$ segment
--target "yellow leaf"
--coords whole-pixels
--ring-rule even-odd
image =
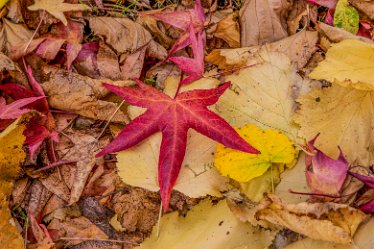
[[[45,10],[56,18],[60,20],[64,25],[67,25],[67,21],[65,16],[63,12],[72,11],[79,11],[92,10],[87,5],[83,4],[76,4],[64,3],[64,0],[53,0],[55,1],[47,0],[35,0],[34,4],[28,7],[28,9],[32,11],[41,10]]]
[[[326,59],[319,64],[309,75],[310,78],[321,80],[327,80],[345,87],[349,85],[360,90],[374,90],[374,44],[370,44],[359,40],[352,40],[345,40],[332,46],[328,51],[326,55]]]
[[[374,140],[372,127],[374,127],[374,111],[373,107],[374,99],[374,92],[357,90],[350,87],[342,87],[338,85],[333,85],[332,87],[321,89],[317,89],[299,98],[298,101],[301,105],[300,109],[294,117],[295,122],[301,126],[299,135],[308,141],[315,137],[319,132],[320,134],[315,144],[316,147],[332,158],[337,159],[339,152],[338,147],[339,145],[350,164],[368,166],[372,164],[374,157]]]
[[[216,167],[222,174],[240,182],[246,182],[265,173],[273,164],[284,164],[292,167],[297,153],[291,141],[283,133],[269,129],[265,130],[261,130],[254,125],[247,125],[243,127],[236,129],[240,136],[241,136],[250,144],[261,151],[261,154],[250,154],[224,147],[225,146],[219,144],[216,151],[214,163]]]
[[[275,233],[270,231],[263,230],[253,226],[246,222],[242,222],[237,219],[231,211],[224,200],[213,206],[209,200],[204,200],[190,211],[185,218],[179,215],[178,212],[169,213],[161,218],[160,233],[157,237],[157,228],[155,227],[152,232],[151,237],[147,239],[137,248],[142,249],[186,249],[199,248],[219,249],[238,248],[263,249],[270,245],[274,237]]]
[[[26,127],[22,124],[23,118],[20,118],[14,122],[2,132],[0,134],[0,208],[0,240],[3,245],[7,245],[7,248],[14,249],[19,249],[24,248],[22,236],[21,236],[16,228],[8,207],[9,205],[9,198],[13,188],[14,180],[18,175],[21,169],[20,165],[24,160],[26,156],[25,152],[21,149],[25,139],[23,132]]]
[[[2,9],[2,7],[10,0],[0,0],[0,9]]]
[[[361,211],[344,204],[339,204],[330,202],[316,203],[310,203],[304,202],[296,204],[290,204],[284,203],[281,199],[274,195],[267,195],[261,202],[257,208],[257,211],[255,215],[257,219],[264,220],[287,228],[291,230],[305,235],[313,239],[329,241],[342,244],[347,244],[352,242],[352,238],[359,225],[366,219],[366,215]]]
[[[222,116],[233,126],[239,127],[249,123],[253,123],[262,128],[267,128],[276,129],[284,133],[292,140],[296,140],[298,128],[291,120],[295,107],[295,98],[302,92],[306,91],[310,82],[301,78],[297,73],[289,58],[284,54],[272,52],[270,53],[264,52],[259,55],[261,62],[255,66],[238,72],[225,78],[225,80],[229,80],[232,84],[229,90],[224,93],[216,105],[219,113]]]

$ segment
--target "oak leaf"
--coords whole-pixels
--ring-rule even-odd
[[[223,145],[218,145],[215,155],[214,165],[220,172],[222,174],[240,182],[246,182],[250,181],[254,178],[262,175],[271,167],[276,164],[292,166],[295,161],[297,153],[291,141],[282,133],[270,129],[262,130],[253,125],[247,125],[236,129],[239,135],[247,141],[247,142],[260,150],[261,154],[256,155],[250,154],[224,147]]]
[[[230,83],[228,82],[214,89],[204,90],[195,90],[179,93],[174,99],[137,80],[137,84],[140,88],[122,88],[103,83],[105,87],[125,99],[129,104],[145,108],[148,108],[146,112],[138,117],[128,124],[114,140],[96,156],[101,156],[130,148],[158,131],[162,131],[162,140],[160,149],[158,183],[159,181],[160,191],[164,209],[167,210],[172,189],[177,179],[186,150],[187,130],[191,128],[229,147],[249,153],[258,153],[260,152],[244,141],[226,121],[206,107],[216,103],[225,90],[229,87]]]
[[[373,72],[374,68],[374,44],[370,44],[362,41],[349,39],[351,40],[345,40],[333,45],[327,52],[326,59],[319,64],[309,75],[310,78],[321,80],[327,80],[333,83],[343,86],[349,86],[361,90],[374,90],[374,76]]]
[[[47,11],[49,13],[53,16],[58,19],[65,25],[68,23],[66,18],[64,14],[64,12],[73,11],[83,11],[90,10],[92,9],[88,6],[84,4],[76,4],[64,3],[64,0],[57,0],[53,1],[47,0],[35,0],[33,5],[28,6],[28,9],[32,11],[43,10]]]

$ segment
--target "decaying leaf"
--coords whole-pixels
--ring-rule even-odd
[[[95,34],[103,37],[107,44],[111,46],[120,58],[119,57],[122,79],[130,79],[136,77],[137,79],[140,75],[144,59],[145,52],[148,51],[149,54],[161,60],[166,59],[167,51],[163,47],[154,41],[150,33],[144,28],[140,24],[136,23],[129,19],[125,18],[96,17],[89,18],[90,27]],[[136,66],[136,70],[134,70],[134,66]],[[128,69],[132,67],[132,71]]]
[[[157,237],[157,227],[154,228],[150,238],[146,239],[137,249],[162,249],[166,248],[171,249],[204,248],[217,249],[240,248],[263,249],[270,245],[275,235],[273,232],[259,229],[247,223],[239,221],[232,213],[224,200],[213,206],[208,199],[196,206],[184,217],[178,217],[178,212],[174,212],[166,215],[161,218],[160,227],[160,233]]]
[[[258,55],[258,64],[250,68],[242,70],[225,78],[227,80],[231,81],[232,85],[229,90],[224,93],[217,105],[217,110],[232,126],[239,127],[249,123],[255,124],[261,128],[268,128],[275,129],[282,132],[292,140],[296,140],[298,128],[295,124],[293,124],[291,118],[296,107],[294,99],[299,95],[299,92],[304,92],[309,86],[309,82],[303,79],[297,74],[288,57],[280,53],[271,53],[263,52]]]
[[[221,174],[240,182],[246,182],[250,181],[254,178],[260,176],[265,173],[268,169],[276,164],[285,165],[292,167],[296,157],[296,151],[291,141],[282,133],[270,129],[262,130],[253,125],[247,125],[236,129],[239,135],[256,148],[261,151],[261,154],[250,154],[231,149],[218,144],[214,159],[214,164]]]
[[[344,245],[320,240],[316,240],[309,238],[305,238],[300,240],[285,247],[285,249],[317,249],[315,248],[322,249],[355,249],[359,248],[362,249],[371,249],[373,245],[373,238],[374,224],[374,220],[372,217],[368,222],[361,225],[358,229],[354,237],[353,243],[350,245]]]
[[[41,10],[45,10],[56,18],[60,20],[64,25],[67,25],[67,21],[64,12],[73,11],[82,11],[91,10],[91,8],[84,4],[78,3],[80,4],[74,4],[64,3],[64,0],[56,0],[52,1],[48,0],[35,0],[34,4],[30,6],[28,6],[28,9],[32,11]]]
[[[261,45],[263,44],[280,40],[288,36],[287,29],[286,20],[288,12],[292,6],[292,4],[285,0],[246,0],[241,9],[239,15],[241,30],[241,46],[248,46]]]
[[[130,122],[113,141],[100,152],[97,156],[102,156],[110,153],[117,152],[131,148],[158,131],[162,131],[162,140],[160,148],[160,153],[158,165],[158,181],[164,209],[168,210],[170,195],[178,177],[184,159],[187,143],[187,132],[191,128],[206,136],[231,148],[254,154],[260,153],[236,133],[236,131],[223,119],[215,113],[206,108],[216,103],[225,90],[229,87],[230,83],[227,82],[216,88],[210,89],[197,89],[179,93],[173,98],[145,84],[139,80],[136,81],[139,88],[123,88],[106,84],[104,86],[123,98],[130,104],[148,109],[147,111]]]
[[[343,153],[339,147],[340,152],[337,160],[332,159],[319,150],[314,147],[314,143],[318,138],[318,134],[314,139],[308,142],[308,150],[314,155],[306,155],[306,177],[308,186],[314,194],[315,193],[333,195],[338,195],[341,189],[346,178],[349,165],[347,161],[344,157]]]
[[[338,85],[333,85],[332,87],[314,90],[306,95],[302,96],[297,100],[301,105],[300,109],[295,113],[294,120],[301,126],[299,135],[308,141],[314,138],[316,134],[321,133],[314,146],[323,152],[333,159],[337,159],[339,152],[338,146],[340,146],[345,156],[350,163],[354,165],[359,165],[368,166],[372,163],[374,156],[372,129],[374,125],[374,111],[372,107],[374,100],[374,93],[371,91],[363,91],[354,89],[350,87],[342,87]]]
[[[359,10],[367,15],[370,19],[374,20],[374,1],[372,0],[349,0],[350,5],[351,4]]]
[[[238,17],[238,13],[234,11],[234,13],[228,15],[218,22],[216,29],[213,35],[218,38],[223,39],[232,48],[239,48],[240,46],[240,30],[239,25],[237,21]]]
[[[256,61],[256,55],[264,51],[269,52],[281,52],[288,56],[292,62],[296,62],[298,70],[304,67],[309,60],[311,56],[317,49],[318,33],[303,30],[291,36],[276,42],[266,44],[262,46],[243,47],[235,49],[221,49],[215,50],[205,57],[207,61],[216,64],[221,69],[227,69],[238,68],[247,65],[253,65]]]
[[[21,170],[20,165],[26,157],[26,153],[22,150],[22,146],[25,140],[23,133],[25,126],[23,123],[24,119],[20,118],[9,126],[5,130],[0,133],[0,207],[0,241],[9,248],[20,249],[24,248],[23,238],[16,227],[9,208],[9,200],[14,183],[15,178],[18,177],[20,170]]]
[[[291,230],[305,235],[313,239],[329,241],[342,244],[346,244],[350,243],[359,225],[365,220],[366,216],[364,213],[347,205],[328,202],[320,203],[309,203],[287,204],[285,203],[275,195],[269,195],[263,199],[257,209],[256,216],[259,219],[268,221],[275,224],[283,226]]]
[[[93,119],[106,120],[117,110],[117,104],[101,100],[105,95],[110,94],[108,90],[102,86],[102,82],[107,82],[114,85],[123,86],[128,86],[132,84],[132,81],[122,81],[100,80],[94,79],[61,69],[57,69],[53,67],[45,66],[43,69],[43,73],[48,76],[47,80],[41,84],[47,96],[49,96],[48,100],[50,107],[76,113]],[[113,117],[112,121],[117,122],[127,122],[127,116],[122,111],[118,111],[116,115]]]
[[[324,35],[330,40],[335,43],[340,42],[347,39],[355,39],[363,41],[369,43],[374,43],[373,41],[365,37],[356,35],[349,32],[341,28],[334,27],[324,23],[320,22],[319,22],[317,27],[318,31]]]
[[[336,6],[336,8],[334,14],[334,26],[345,29],[347,31],[352,32],[350,33],[355,34],[358,32],[359,28],[359,14],[357,10],[354,7],[350,6],[348,0],[339,0]]]
[[[317,66],[308,77],[319,80],[323,79],[343,86],[351,86],[360,90],[374,90],[374,76],[373,72],[374,66],[374,44],[365,43],[365,42],[357,40],[346,40],[333,45],[328,51],[326,55],[326,59]]]

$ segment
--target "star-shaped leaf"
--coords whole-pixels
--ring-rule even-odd
[[[53,1],[49,0],[35,0],[34,4],[28,7],[29,10],[34,11],[41,10],[45,10],[56,18],[60,20],[64,25],[67,25],[67,20],[64,14],[64,12],[71,11],[82,11],[91,10],[90,7],[84,4],[74,4],[64,3],[64,0],[55,0]]]
[[[34,97],[26,98],[15,101],[12,103],[8,105],[6,105],[5,99],[1,97],[0,98],[0,119],[15,119],[22,115],[23,114],[30,111],[29,109],[20,109],[42,98],[45,98],[45,96],[41,96],[43,97]]]
[[[171,98],[165,94],[137,80],[137,84],[140,88],[123,88],[103,83],[105,87],[126,100],[129,104],[141,107],[147,108],[146,112],[136,118],[124,128],[118,136],[102,151],[96,156],[101,156],[130,148],[158,131],[162,131],[162,139],[158,167],[158,179],[163,206],[165,210],[167,210],[172,189],[177,179],[186,150],[187,130],[191,128],[206,136],[223,144],[228,147],[250,153],[260,153],[254,148],[241,138],[237,133],[226,121],[206,107],[216,103],[219,98],[230,85],[229,81],[215,89],[203,90],[195,90],[179,93],[175,98]]]
[[[204,50],[203,33],[201,32],[196,33],[192,23],[191,22],[189,32],[192,50],[195,58],[181,57],[172,57],[168,59],[176,64],[180,69],[188,74],[188,77],[182,80],[180,84],[187,84],[203,77],[204,69]]]

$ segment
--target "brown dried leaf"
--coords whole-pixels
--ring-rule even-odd
[[[49,225],[48,224],[48,229],[53,229],[58,231],[58,237],[67,237],[91,239],[108,239],[108,236],[96,226],[92,223],[86,218],[82,216],[70,219],[66,219],[65,221],[57,219],[53,219]],[[78,244],[82,242],[82,240],[67,240],[67,246],[70,246]]]
[[[239,25],[237,21],[238,17],[238,14],[239,13],[235,12],[229,15],[228,15],[218,22],[214,36],[223,40],[228,43],[228,45],[232,48],[239,48],[240,46],[240,29]]]
[[[286,0],[246,0],[243,5],[239,13],[241,30],[241,46],[252,46],[259,45],[280,40],[288,36],[287,31],[287,26],[286,21],[288,12],[292,6],[291,2]]]
[[[50,198],[53,194],[53,193],[48,190],[40,181],[34,181],[30,187],[30,195],[28,205],[28,209],[35,217],[39,217],[40,214]]]
[[[289,204],[285,203],[278,197],[274,195],[267,195],[259,205],[256,213],[256,217],[261,220],[265,220],[278,225],[283,226],[291,230],[305,235],[313,239],[329,241],[342,244],[347,244],[352,242],[353,235],[361,223],[367,216],[359,210],[352,208],[347,205],[328,202],[320,203],[307,203]]]
[[[292,62],[296,62],[298,70],[304,67],[312,55],[317,49],[316,44],[318,40],[318,32],[303,31],[274,43],[267,44],[263,46],[244,47],[235,49],[223,49],[215,50],[206,57],[206,61],[216,64],[221,69],[230,69],[252,64],[256,62],[254,58],[257,54],[264,50],[270,52],[281,52],[285,54],[290,58]]]
[[[374,20],[374,0],[349,0],[349,3],[365,14],[372,20]]]
[[[327,24],[320,22],[319,22],[317,27],[318,31],[324,35],[330,40],[335,43],[348,39],[355,39],[370,43],[373,43],[373,41],[365,37],[355,35],[343,29],[331,26]]]
[[[50,107],[76,113],[86,117],[102,120],[108,120],[110,116],[114,113],[118,106],[114,103],[100,100],[102,98],[110,92],[106,88],[102,86],[102,82],[104,82],[119,86],[128,86],[132,84],[132,81],[112,81],[108,79],[104,80],[100,80],[94,79],[74,73],[69,73],[68,71],[61,69],[57,69],[46,65],[43,69],[43,73],[48,77],[46,81],[41,84],[47,96],[49,96],[48,100]],[[118,111],[111,121],[116,122],[127,122],[128,118],[122,111]]]
[[[114,49],[118,56],[121,56],[120,62],[124,64],[121,65],[121,71],[122,79],[128,79],[132,77],[139,77],[143,63],[145,51],[146,50],[155,57],[161,60],[166,59],[167,52],[163,47],[154,41],[150,33],[144,28],[140,24],[136,23],[129,19],[125,18],[97,17],[91,17],[89,20],[92,31],[97,35],[104,37],[105,42]],[[136,65],[136,69],[132,68]],[[131,71],[128,70],[130,66]]]

